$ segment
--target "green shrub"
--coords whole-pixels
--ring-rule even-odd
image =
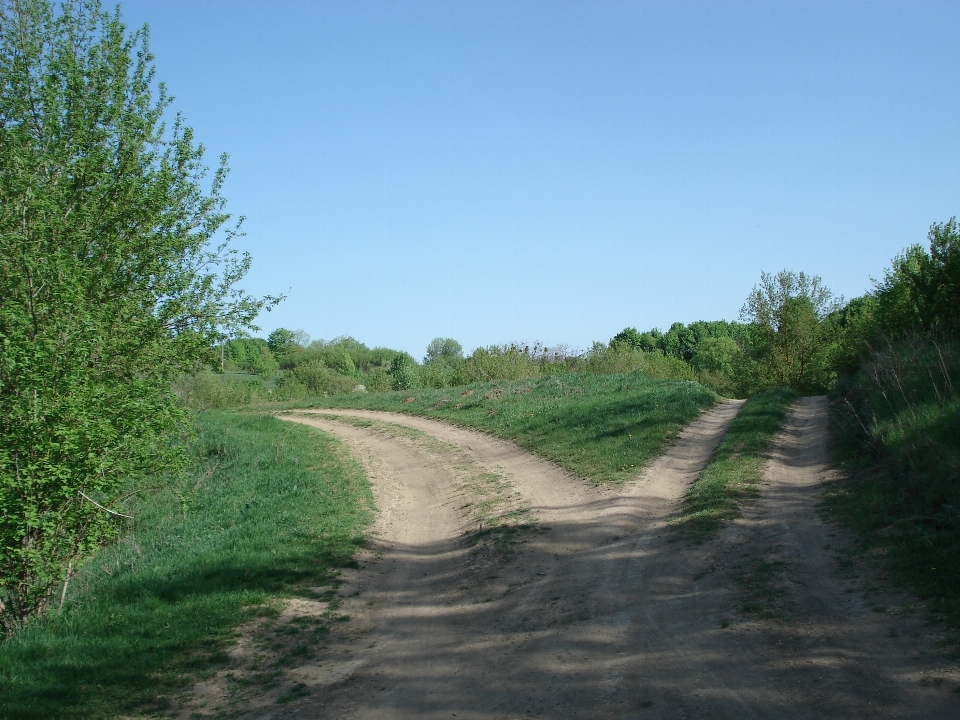
[[[425,363],[419,369],[420,380],[422,387],[429,388],[438,388],[449,387],[456,384],[458,377],[460,363],[448,361],[441,358]]]
[[[655,379],[694,380],[695,374],[688,364],[679,358],[666,356],[657,351],[647,352],[636,350],[626,343],[614,343],[609,348],[597,342],[586,361],[586,369],[590,372],[601,374],[618,374],[634,372],[638,370],[648,377]]]
[[[184,406],[194,409],[209,409],[239,406],[281,400],[288,400],[306,397],[311,393],[303,386],[295,387],[286,383],[273,388],[269,387],[257,378],[249,375],[245,376],[231,373],[219,374],[206,369],[193,374],[182,375],[174,383],[174,391]]]
[[[539,377],[540,367],[527,348],[523,348],[518,345],[507,345],[478,348],[460,365],[457,378],[458,384],[468,384],[476,382],[488,382],[494,380],[514,380]]]
[[[390,370],[391,384],[392,389],[397,391],[414,389],[420,387],[420,380],[417,366],[414,360],[409,356],[405,354],[399,354],[394,357],[392,361]]]

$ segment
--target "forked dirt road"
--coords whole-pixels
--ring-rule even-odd
[[[480,433],[417,417],[359,411],[300,412],[287,418],[331,432],[347,441],[368,463],[379,512],[374,538],[356,570],[346,572],[340,611],[350,617],[309,664],[288,671],[310,694],[285,704],[250,708],[247,716],[266,718],[746,718],[960,718],[959,675],[937,648],[935,630],[902,608],[907,599],[870,591],[870,575],[843,576],[834,557],[844,534],[818,517],[818,487],[829,474],[826,458],[826,402],[821,397],[800,400],[776,442],[760,497],[715,540],[695,548],[678,539],[669,525],[686,488],[706,464],[740,405],[731,401],[706,412],[633,482],[617,490],[599,489],[514,446]],[[479,522],[498,516],[514,530],[485,532]],[[422,432],[393,432],[397,425]]]

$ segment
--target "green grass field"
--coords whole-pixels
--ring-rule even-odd
[[[687,492],[682,515],[675,526],[694,542],[703,542],[710,538],[724,522],[739,517],[741,501],[756,493],[770,443],[780,428],[797,394],[788,389],[776,389],[751,397],[734,420],[711,461]]]
[[[318,431],[256,414],[210,412],[199,415],[193,472],[143,496],[137,507],[135,524],[122,540],[91,558],[69,585],[65,605],[0,646],[0,717],[45,720],[52,718],[110,718],[163,710],[166,696],[222,666],[240,625],[260,615],[275,614],[282,597],[316,595],[311,589],[336,580],[337,569],[350,563],[371,517],[372,499],[362,468],[335,439]]]
[[[511,440],[581,476],[600,482],[621,482],[633,476],[646,462],[661,452],[670,440],[704,410],[717,402],[718,396],[711,390],[691,381],[655,380],[636,372],[618,375],[580,374],[569,373],[532,380],[500,381],[447,389],[340,395],[297,406],[302,407],[357,408],[395,411],[434,417],[478,429]]]

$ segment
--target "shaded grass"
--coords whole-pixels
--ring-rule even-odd
[[[917,341],[888,346],[866,360],[858,373],[835,391],[831,411],[831,433],[833,457],[845,472],[845,477],[827,486],[826,503],[833,517],[857,532],[859,542],[855,552],[883,558],[895,582],[919,596],[954,628],[960,626],[960,418],[960,397],[955,390],[960,379],[960,342],[939,343]]]
[[[713,459],[687,491],[682,514],[675,526],[692,541],[702,543],[714,534],[724,522],[739,517],[741,500],[756,493],[762,474],[770,443],[779,430],[797,395],[791,389],[779,388],[762,393],[747,400],[718,447]]]
[[[263,416],[210,412],[199,415],[192,473],[163,483],[162,489],[147,494],[137,503],[135,524],[120,542],[107,547],[85,564],[69,587],[65,607],[34,623],[0,647],[0,718],[105,718],[162,711],[170,694],[223,666],[241,625],[259,616],[276,614],[281,599],[295,595],[318,596],[312,588],[335,583],[337,568],[350,564],[371,516],[372,498],[362,469],[335,439],[318,431]]]
[[[597,482],[622,482],[635,475],[646,462],[663,451],[673,436],[719,399],[713,391],[694,382],[650,379],[640,371],[621,375],[608,375],[567,373],[531,380],[489,382],[454,388],[337,396],[302,404],[296,407],[358,408],[394,411],[439,418],[474,428],[511,440],[577,474]]]

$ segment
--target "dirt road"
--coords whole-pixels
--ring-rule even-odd
[[[686,487],[707,462],[740,405],[726,402],[701,416],[637,480],[618,490],[599,489],[504,441],[423,418],[359,411],[301,413],[287,418],[332,432],[347,441],[368,462],[379,512],[372,545],[338,591],[349,619],[311,662],[289,671],[306,697],[250,710],[249,716],[268,718],[749,718],[960,718],[959,675],[937,650],[935,631],[902,608],[907,599],[870,591],[870,577],[842,575],[833,554],[846,542],[841,532],[818,518],[818,487],[830,471],[826,463],[826,402],[820,397],[800,401],[777,440],[760,498],[713,542],[694,548],[678,540],[668,524]]]

